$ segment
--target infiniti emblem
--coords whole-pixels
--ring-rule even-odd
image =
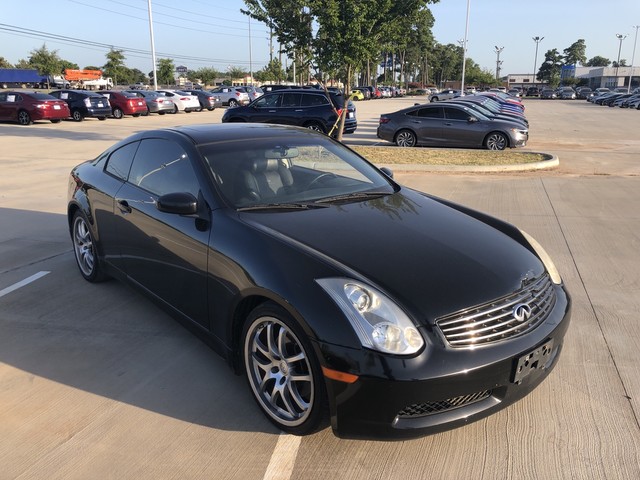
[[[523,322],[527,320],[531,317],[532,313],[530,306],[526,304],[521,303],[516,305],[513,309],[512,314],[515,320],[519,322]]]

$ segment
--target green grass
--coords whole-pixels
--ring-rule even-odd
[[[351,148],[375,164],[401,164],[479,166],[507,165],[533,163],[548,160],[548,155],[510,150],[501,151],[436,149],[419,147],[373,146],[351,146]]]

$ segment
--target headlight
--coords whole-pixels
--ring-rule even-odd
[[[421,335],[409,317],[388,297],[374,288],[357,281],[345,278],[326,278],[315,281],[327,292],[345,314],[364,347],[387,353],[403,355],[410,355],[419,351],[424,346],[424,341]]]
[[[524,231],[520,230],[522,234],[534,250],[540,259],[543,263],[549,274],[553,283],[558,284],[558,285],[562,283],[561,277],[558,271],[550,257],[541,245],[532,237]]]

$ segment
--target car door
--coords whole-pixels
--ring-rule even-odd
[[[135,155],[127,181],[118,192],[115,199],[114,216],[120,216],[119,229],[120,247],[126,273],[131,279],[193,320],[208,328],[207,301],[207,258],[210,224],[208,220],[163,212],[157,209],[158,197],[169,193],[188,192],[198,199],[201,189],[192,164],[193,160],[176,141],[159,138],[149,138],[141,141]]]
[[[408,113],[406,122],[411,129],[416,132],[418,138],[418,142],[422,144],[433,145],[441,145],[444,143],[442,137],[442,127],[444,120],[444,116],[442,107],[433,105],[421,108]]]
[[[465,108],[457,108],[449,106],[444,107],[445,120],[443,123],[443,138],[445,138],[448,145],[455,146],[471,146],[473,147],[482,146],[485,134],[486,126],[485,121],[480,120]],[[474,118],[478,121],[470,121],[470,117]]]
[[[15,117],[15,94],[13,93],[9,94],[5,92],[0,92],[0,120],[13,120]]]
[[[243,107],[250,111],[247,121],[261,123],[273,123],[278,114],[282,95],[281,93],[270,93],[264,95],[254,102],[248,107]]]

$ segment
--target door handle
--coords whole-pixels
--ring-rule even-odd
[[[447,126],[452,126],[452,123],[448,122],[445,122],[444,125]]]
[[[128,203],[127,200],[121,199],[117,199],[116,201],[118,208],[122,214],[127,214],[132,212],[132,209]]]

